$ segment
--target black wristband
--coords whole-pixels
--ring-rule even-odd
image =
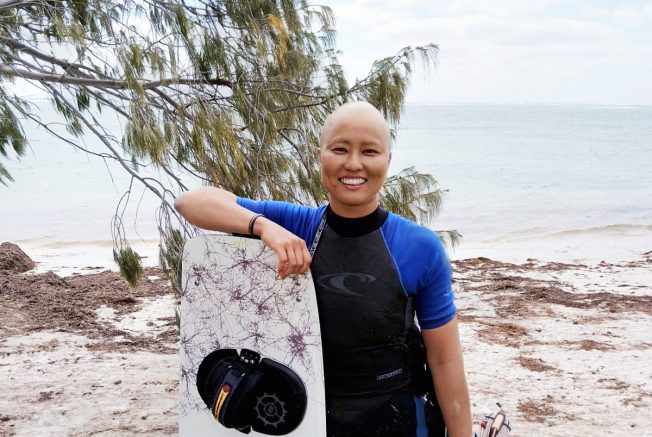
[[[254,235],[254,231],[253,233],[255,221],[260,217],[264,217],[264,215],[262,214],[255,214],[250,220],[248,228],[248,231],[249,235]]]

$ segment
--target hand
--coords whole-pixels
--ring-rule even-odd
[[[259,234],[263,243],[276,253],[278,260],[278,274],[281,279],[293,274],[300,274],[306,272],[309,268],[311,261],[311,256],[307,249],[305,241],[285,229],[277,224],[265,218],[262,217],[256,221],[255,228],[260,230]]]

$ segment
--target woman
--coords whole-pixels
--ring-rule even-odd
[[[444,421],[449,437],[466,437],[471,435],[470,407],[451,286],[450,267],[441,242],[434,232],[384,210],[378,205],[378,195],[385,181],[391,158],[389,126],[380,112],[366,102],[344,104],[329,116],[322,130],[319,158],[322,180],[329,194],[329,204],[318,209],[281,202],[245,200],[221,189],[206,187],[182,194],[174,205],[191,224],[207,229],[237,233],[254,233],[278,256],[278,274],[281,279],[311,269],[319,306],[327,400],[327,426],[329,436],[445,436]],[[415,313],[421,330],[415,325]]]

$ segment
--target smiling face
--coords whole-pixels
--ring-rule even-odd
[[[389,127],[381,114],[371,104],[358,102],[343,105],[328,117],[322,133],[319,154],[322,180],[329,194],[331,208],[336,214],[346,217],[361,217],[372,213],[378,205],[378,195],[385,181],[391,158],[389,145],[390,139]]]

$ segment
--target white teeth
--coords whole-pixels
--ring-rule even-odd
[[[361,178],[340,178],[341,182],[347,185],[360,185],[364,183],[365,181],[365,179]]]

